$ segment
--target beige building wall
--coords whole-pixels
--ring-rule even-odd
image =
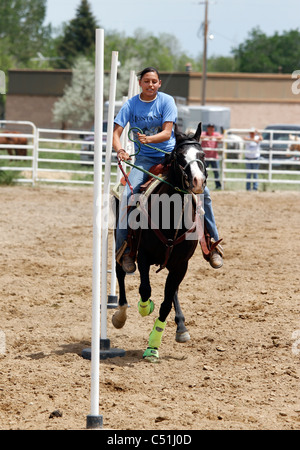
[[[300,94],[296,95],[292,93],[292,85],[294,81],[290,75],[282,74],[247,74],[225,73],[208,73],[206,84],[206,105],[214,105],[225,106],[231,108],[231,128],[248,128],[253,126],[259,128],[263,128],[269,124],[275,123],[296,124],[300,124]],[[202,73],[190,73],[189,104],[201,104],[202,98]]]
[[[55,128],[58,126],[52,122],[53,116],[52,111],[54,104],[59,98],[55,96],[23,95],[8,95],[6,103],[6,120],[23,121],[30,121],[40,128]]]
[[[221,106],[226,106],[231,108],[231,128],[249,128],[254,127],[261,130],[270,124],[296,124],[300,125],[300,104],[270,103],[257,102],[248,103],[227,102]]]

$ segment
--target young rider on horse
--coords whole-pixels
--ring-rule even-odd
[[[164,161],[164,154],[142,144],[149,144],[167,152],[172,152],[175,146],[175,138],[173,128],[177,118],[177,108],[173,98],[169,95],[159,92],[161,81],[158,71],[152,67],[148,67],[139,73],[139,83],[142,92],[127,101],[116,116],[113,137],[113,147],[117,153],[119,159],[123,161],[129,160],[130,156],[122,147],[120,139],[122,132],[129,121],[131,129],[135,127],[142,129],[144,133],[137,133],[137,138],[140,143],[140,150],[135,159],[135,166],[139,167],[148,171],[151,167]],[[134,166],[128,176],[133,193],[126,184],[121,202],[116,234],[116,253],[120,250],[127,238],[128,232],[128,222],[127,207],[129,203],[130,196],[139,192],[140,187],[147,179],[148,175]],[[208,233],[215,241],[219,240],[218,232],[215,221],[209,189],[205,186],[204,195],[205,224]],[[133,273],[136,269],[135,263],[129,254],[129,248],[126,247],[122,259],[123,270],[127,273]],[[209,262],[213,268],[220,268],[223,264],[222,257],[216,249],[210,255]]]

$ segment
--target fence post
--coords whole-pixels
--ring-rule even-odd
[[[272,168],[273,150],[273,133],[271,130],[270,137],[270,143],[269,156],[268,173],[268,181],[271,182],[272,178]]]
[[[37,177],[38,159],[39,139],[39,129],[35,127],[34,129],[33,142],[33,151],[32,170],[32,186],[34,186],[36,182]]]
[[[223,148],[221,150],[221,156],[222,160],[221,161],[221,168],[220,172],[221,178],[221,189],[224,190],[225,188],[225,183],[224,179],[225,175],[225,166],[226,152],[224,148],[224,144],[223,143]]]

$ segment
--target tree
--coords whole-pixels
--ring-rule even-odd
[[[58,56],[63,58],[61,62],[58,65],[65,68],[71,67],[75,59],[79,56],[84,56],[90,59],[94,59],[95,45],[95,31],[98,26],[96,20],[91,11],[90,6],[87,0],[82,0],[76,12],[76,17],[66,24],[62,38],[57,48]]]
[[[42,52],[44,47],[50,38],[51,34],[51,26],[44,26],[43,23],[45,18],[46,8],[46,0],[1,0],[0,5],[0,35],[1,43],[0,56],[1,70],[8,70],[11,66],[20,67],[27,67],[32,57],[36,56],[37,52]]]
[[[53,121],[59,124],[64,129],[70,126],[75,127],[89,126],[94,119],[94,103],[95,81],[95,71],[94,64],[85,57],[81,56],[76,61],[72,70],[72,83],[66,87],[64,91],[64,95],[54,104],[53,111]],[[122,100],[123,95],[128,95],[130,71],[139,67],[139,61],[134,59],[128,59],[124,66],[121,66],[118,71],[118,82],[116,88],[116,100]],[[110,80],[110,76],[106,76],[104,80],[104,101],[108,100],[109,96]]]
[[[140,70],[147,66],[155,66],[161,71],[176,71],[185,70],[185,64],[191,60],[191,57],[185,54],[181,49],[178,39],[173,35],[165,33],[160,33],[157,37],[139,28],[135,30],[133,36],[127,36],[123,33],[115,31],[110,31],[105,34],[105,68],[109,70],[110,59],[111,51],[116,49],[119,53],[119,58],[122,66],[130,59],[138,60],[140,64],[137,70]]]
[[[61,124],[63,128],[70,126],[79,127],[92,121],[94,116],[94,110],[95,70],[93,64],[84,57],[79,57],[76,62],[72,70],[72,83],[65,88],[63,97],[58,100],[54,105],[53,112],[53,121]]]
[[[235,61],[233,57],[232,57],[213,56],[207,60],[207,68],[208,72],[235,72],[236,70],[235,65]]]
[[[247,40],[232,50],[236,63],[237,70],[241,72],[264,73],[276,73],[280,72],[287,73],[292,73],[295,68],[299,66],[300,31],[296,30],[291,30],[280,35],[276,32],[273,36],[269,37],[258,28],[254,28],[249,32]]]

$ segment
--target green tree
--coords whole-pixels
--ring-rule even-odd
[[[76,127],[80,127],[92,121],[94,114],[94,101],[95,79],[95,72],[94,65],[86,57],[80,56],[76,61],[72,70],[72,83],[66,87],[64,91],[64,95],[54,104],[53,111],[53,122],[60,124],[64,128],[71,126]]]
[[[192,58],[184,53],[181,49],[178,39],[173,35],[165,33],[160,33],[157,37],[139,28],[135,30],[133,36],[126,36],[125,33],[120,33],[116,31],[109,31],[105,33],[105,68],[109,70],[110,59],[111,51],[115,50],[119,52],[119,57],[122,67],[128,59],[139,60],[139,66],[136,70],[141,70],[143,67],[151,65],[156,67],[161,71],[176,71],[185,70],[185,64],[191,60]]]
[[[237,70],[241,72],[264,73],[291,73],[295,68],[299,67],[299,59],[300,33],[297,29],[285,32],[281,35],[276,32],[274,35],[269,37],[258,28],[253,28],[248,35],[248,39],[237,47],[232,50],[235,60]]]
[[[81,55],[93,60],[95,49],[95,31],[98,26],[96,20],[91,11],[91,10],[88,0],[82,0],[76,12],[76,17],[66,24],[62,37],[58,45],[57,50],[58,56],[63,59],[57,63],[57,66],[66,68],[71,67],[75,59]]]
[[[43,26],[46,10],[46,0],[1,0],[0,5],[0,37],[1,41],[0,56],[1,69],[6,70],[12,67],[27,67],[32,57],[36,56],[37,52],[42,52],[49,39],[51,38],[51,25]]]
[[[94,64],[85,57],[80,56],[75,62],[72,72],[72,83],[66,87],[64,91],[64,95],[54,104],[53,111],[53,121],[63,128],[88,126],[93,122],[94,114],[95,71]],[[128,95],[130,71],[140,67],[138,60],[132,59],[128,59],[123,66],[118,69],[118,82],[116,88],[116,100],[122,100],[123,95]],[[110,76],[109,74],[104,77],[104,101],[108,100],[109,96],[110,82]]]
[[[207,68],[208,72],[226,72],[230,73],[236,71],[235,61],[233,57],[212,56],[214,57],[209,58],[207,62]]]

